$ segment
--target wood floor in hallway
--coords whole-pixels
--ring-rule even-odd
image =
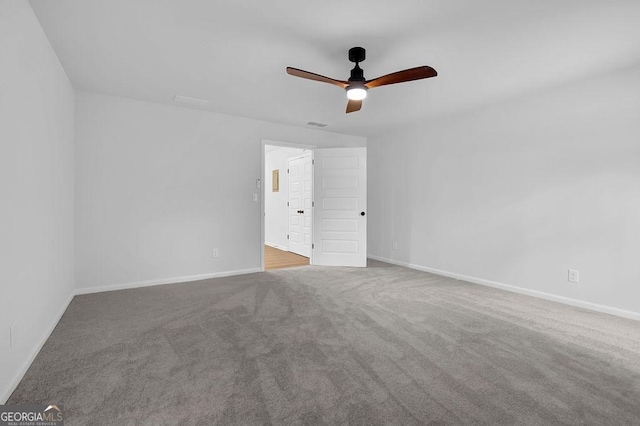
[[[310,263],[309,258],[290,252],[278,249],[265,245],[265,269],[270,270],[281,269],[293,267],[309,265]]]

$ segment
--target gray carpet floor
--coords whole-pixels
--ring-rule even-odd
[[[233,425],[344,424],[359,425],[476,424],[499,425],[640,425],[640,323],[386,264],[372,261],[367,269],[306,267],[195,282],[76,296],[8,403],[63,403],[67,425]]]

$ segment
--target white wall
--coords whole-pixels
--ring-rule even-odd
[[[287,205],[288,197],[288,177],[287,170],[288,164],[287,159],[300,155],[306,151],[301,149],[286,147],[277,147],[276,149],[267,151],[265,155],[265,244],[285,250],[288,250],[288,216],[289,214]],[[279,192],[272,192],[272,170],[279,170]]]
[[[427,122],[369,139],[369,253],[378,257],[504,284],[597,305],[607,311],[640,318],[640,177],[640,67],[601,76],[444,120]],[[580,284],[567,283],[568,268],[580,270]],[[393,241],[398,243],[397,251],[392,248]]]
[[[76,210],[77,284],[84,291],[93,291],[105,286],[125,286],[134,283],[162,282],[188,277],[259,269],[261,256],[261,203],[253,201],[256,184],[262,173],[262,139],[321,146],[363,146],[366,139],[315,130],[276,124],[196,110],[89,93],[78,93],[76,108]],[[219,258],[212,258],[212,248],[219,248]]]
[[[0,0],[0,191],[2,203],[0,213],[0,402],[5,402],[69,302],[73,291],[73,141],[74,91],[27,1]],[[9,328],[15,324],[14,348],[9,348]]]

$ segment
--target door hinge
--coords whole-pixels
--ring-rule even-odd
[[[287,239],[289,239],[289,234],[287,234]]]
[[[312,160],[312,165],[316,164],[315,163],[315,161],[313,158]]]
[[[287,206],[289,206],[289,202],[287,202]]]
[[[289,169],[287,169],[287,173],[289,174]]]
[[[312,249],[316,248],[315,247],[313,243],[312,245]]]
[[[316,202],[312,201],[312,207],[315,207],[315,203]]]

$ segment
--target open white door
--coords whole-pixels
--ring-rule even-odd
[[[313,215],[313,236],[314,242],[313,265],[346,266],[365,267],[367,259],[366,252],[367,246],[366,185],[366,148],[332,148],[332,149],[314,149],[314,197],[315,205]]]

